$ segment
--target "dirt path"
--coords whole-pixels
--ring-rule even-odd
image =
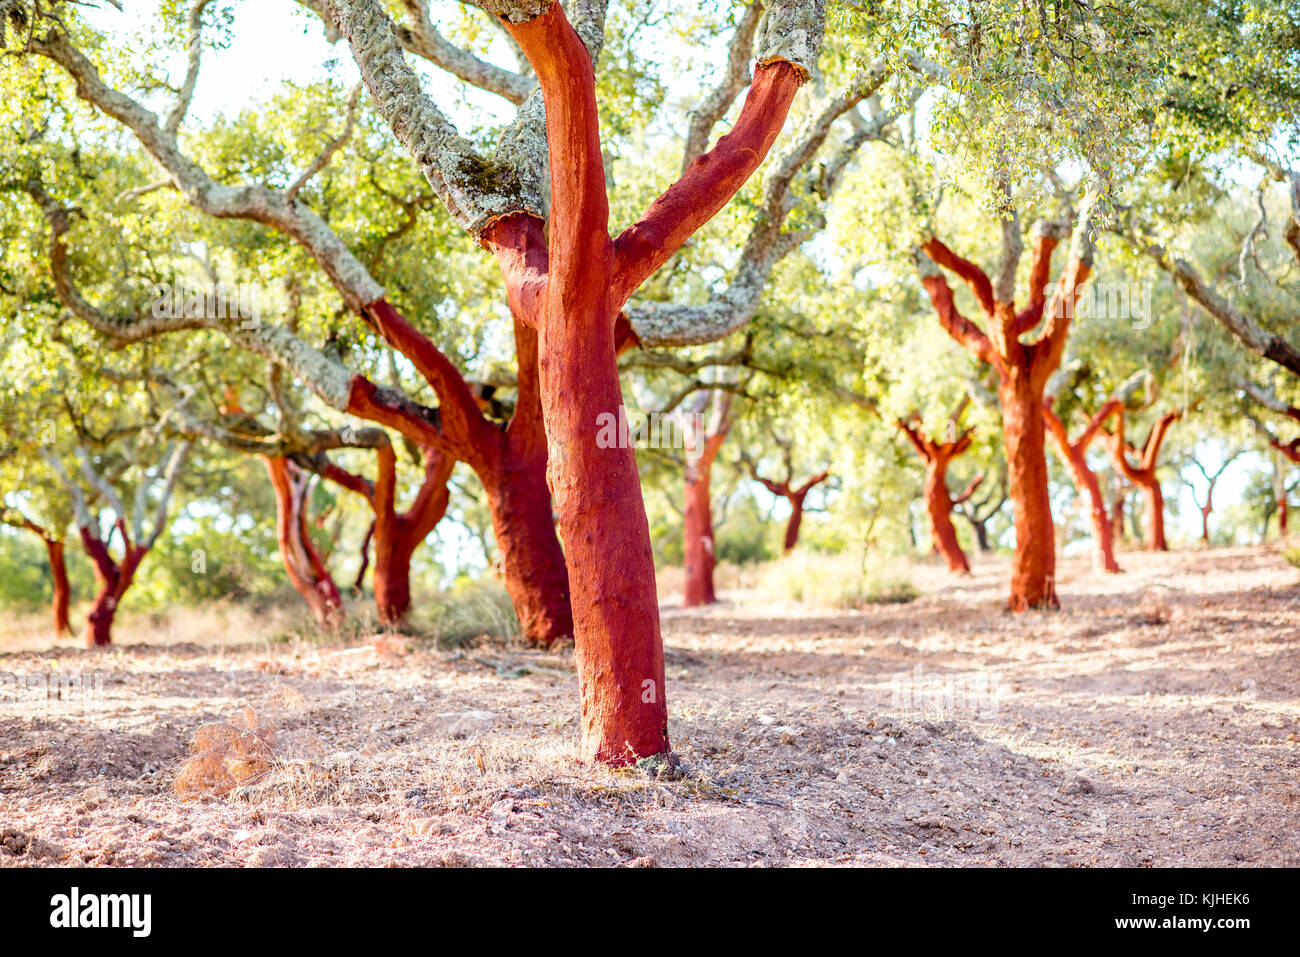
[[[1095,577],[1080,560],[1064,563],[1059,586],[1065,613],[1011,617],[1000,612],[1006,563],[981,561],[967,582],[924,568],[920,601],[847,615],[766,603],[761,595],[742,593],[700,615],[665,609],[672,739],[688,770],[681,781],[590,768],[573,761],[576,697],[571,656],[489,646],[457,653],[271,645],[237,633],[224,644],[129,644],[106,654],[61,647],[0,653],[0,674],[102,672],[103,696],[90,701],[36,699],[29,689],[0,703],[0,864],[182,865],[485,864],[618,865],[1300,865],[1300,578],[1270,549],[1224,549],[1201,553],[1123,556],[1124,577]],[[275,766],[222,799],[179,798],[171,788],[196,728],[242,714],[248,705],[275,734]]]

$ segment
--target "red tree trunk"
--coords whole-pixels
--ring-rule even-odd
[[[941,466],[932,462],[927,468],[924,490],[926,504],[931,523],[932,534],[937,549],[947,562],[950,571],[960,574],[970,574],[969,562],[959,543],[955,528],[951,520],[952,500],[946,481],[946,462]]]
[[[303,489],[300,468],[285,458],[263,457],[274,489],[277,505],[277,539],[284,566],[290,582],[309,605],[318,624],[327,628],[335,627],[342,618],[342,601],[337,587],[311,541],[308,532],[302,498]]]
[[[954,501],[947,485],[947,470],[952,459],[966,452],[971,444],[970,433],[964,433],[953,442],[943,443],[929,439],[914,426],[900,419],[896,424],[912,444],[925,463],[925,475],[923,495],[930,522],[933,549],[944,557],[951,573],[970,574],[969,562],[959,543],[951,518]]]
[[[539,395],[538,333],[517,315],[514,323],[518,362],[518,399],[512,420],[504,426],[483,416],[480,404],[454,366],[389,303],[381,299],[367,307],[367,316],[388,342],[409,358],[439,393],[441,404],[436,425],[431,412],[392,403],[382,390],[357,376],[348,410],[361,417],[395,428],[414,441],[466,462],[478,476],[486,492],[502,564],[504,581],[528,641],[545,646],[574,633],[567,573],[556,531],[546,473],[548,448]],[[528,273],[536,245],[545,242],[539,222],[517,214],[497,221],[484,239],[508,263]],[[508,298],[513,313],[538,307],[534,298],[522,302],[518,284],[507,267]]]
[[[1151,550],[1162,551],[1168,550],[1164,524],[1164,501],[1161,486],[1157,480],[1142,484],[1145,498],[1145,507],[1144,524],[1147,547]]]
[[[1111,438],[1111,453],[1117,467],[1128,479],[1143,490],[1145,501],[1145,545],[1148,550],[1168,551],[1164,525],[1164,502],[1157,471],[1159,453],[1164,440],[1173,424],[1181,417],[1181,412],[1173,411],[1162,416],[1152,428],[1143,446],[1136,450],[1125,440],[1125,416],[1120,413],[1115,434]],[[1139,462],[1134,466],[1129,459],[1130,451],[1138,454]]]
[[[503,584],[510,595],[524,635],[531,644],[548,647],[557,641],[574,635],[574,616],[571,608],[569,576],[551,508],[551,494],[546,475],[546,458],[544,453],[538,458],[517,457],[498,474],[484,482],[493,524],[494,535],[500,552]]]
[[[65,558],[65,547],[62,541],[46,538],[44,540],[50,565],[53,585],[52,609],[56,636],[72,632],[69,617],[70,589]]]
[[[766,479],[759,475],[756,466],[753,471],[754,477],[773,494],[787,499],[791,507],[791,513],[788,519],[783,540],[783,553],[789,555],[797,545],[806,499],[812,489],[830,477],[829,469],[809,479],[802,485],[797,487],[793,485],[793,471],[787,455],[787,478],[780,483]]]
[[[1044,417],[1047,428],[1052,435],[1059,453],[1070,469],[1076,488],[1088,499],[1094,546],[1094,566],[1108,573],[1119,573],[1121,570],[1114,556],[1114,526],[1107,513],[1105,501],[1097,478],[1087,464],[1086,450],[1106,419],[1120,408],[1119,401],[1110,400],[1093,416],[1083,434],[1074,443],[1070,442],[1065,426],[1052,410],[1052,398],[1044,401]]]
[[[553,336],[549,322],[543,335],[541,373],[550,454],[548,476],[559,514],[559,528],[565,544],[578,660],[583,735],[581,752],[590,759],[622,765],[669,750],[664,668],[653,558],[635,456],[631,447],[598,448],[594,440],[594,425],[602,414],[618,415],[622,400],[612,338],[613,315],[599,315],[606,291],[601,283],[588,290],[587,307],[596,313],[596,321],[559,323]]]
[[[1041,387],[1035,388],[1029,375],[1013,373],[1001,386],[999,392],[1003,414],[1003,424],[1017,547],[1013,556],[1010,610],[1060,607],[1055,587],[1055,543],[1045,451],[1045,423],[1043,415]]]
[[[724,397],[719,406],[719,412],[705,429],[701,429],[696,418],[687,428],[686,443],[688,456],[685,479],[684,533],[685,581],[683,607],[693,607],[716,603],[714,571],[716,565],[715,542],[711,508],[711,469],[729,428],[729,397]],[[713,398],[709,393],[705,393],[706,403]]]
[[[121,563],[113,561],[103,542],[93,536],[87,528],[81,528],[82,543],[92,560],[99,587],[87,618],[86,648],[102,647],[111,644],[113,623],[121,600],[132,583],[136,572],[148,550],[131,545],[123,523],[119,522],[119,530],[125,543],[125,550]]]
[[[1279,524],[1279,533],[1281,538],[1288,538],[1288,506],[1286,498],[1282,497],[1277,500]]]
[[[794,550],[797,544],[803,516],[805,495],[791,497],[791,513],[787,521],[783,542],[783,552],[788,555]]]
[[[717,602],[713,576],[716,561],[715,557],[710,495],[710,469],[706,466],[687,478],[685,488],[685,509],[684,524],[685,546],[685,572],[684,607],[693,607]]]
[[[396,458],[392,445],[378,448],[379,470],[371,501],[375,512],[373,585],[378,617],[383,624],[397,626],[403,621],[411,606],[410,567],[414,552],[445,514],[449,501],[447,483],[456,463],[454,459],[431,449],[424,450],[425,478],[409,510],[399,513],[396,509]]]

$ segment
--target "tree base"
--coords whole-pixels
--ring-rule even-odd
[[[1051,612],[1059,611],[1061,607],[1058,598],[1054,595],[1042,597],[1033,602],[1014,596],[1008,602],[1004,607],[1004,612],[1017,614],[1030,611]]]

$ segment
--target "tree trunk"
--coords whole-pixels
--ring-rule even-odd
[[[1125,494],[1122,489],[1117,492],[1111,511],[1112,542],[1120,542],[1124,541],[1125,531],[1124,519],[1125,509]]]
[[[693,476],[689,471],[685,486],[685,514],[684,519],[685,575],[684,608],[717,603],[713,575],[716,562],[710,498],[711,467],[705,466],[695,470]]]
[[[1149,550],[1160,551],[1168,551],[1168,546],[1165,535],[1164,520],[1164,498],[1159,481],[1153,477],[1149,480],[1141,483],[1145,499],[1144,524],[1146,546]]]
[[[1285,540],[1288,536],[1288,507],[1286,497],[1280,497],[1277,502],[1279,525],[1279,537]]]
[[[787,446],[786,467],[786,480],[779,482],[764,478],[759,473],[757,467],[753,467],[754,478],[774,495],[785,498],[790,503],[791,511],[786,527],[783,542],[783,554],[789,555],[797,545],[803,517],[806,498],[813,488],[825,481],[831,476],[828,469],[810,478],[801,485],[795,487],[793,469],[790,461],[789,450]],[[919,434],[910,433],[908,426],[900,421],[899,425],[914,443],[923,457],[928,454],[924,451],[924,443],[917,445],[921,440]]]
[[[99,587],[87,618],[86,648],[109,646],[112,640],[112,628],[120,602],[133,581],[135,573],[148,550],[136,547],[127,542],[122,562],[114,562],[103,543],[92,535],[87,528],[82,528],[81,533],[84,545],[92,560]]]
[[[1143,491],[1145,502],[1144,538],[1147,550],[1166,551],[1168,547],[1165,537],[1163,513],[1164,501],[1157,473],[1158,459],[1162,444],[1170,429],[1181,416],[1181,411],[1175,410],[1164,415],[1153,425],[1145,443],[1139,451],[1140,459],[1138,466],[1131,464],[1127,456],[1132,448],[1125,439],[1125,415],[1120,411],[1115,435],[1111,437],[1111,453],[1117,467],[1129,481],[1139,486]]]
[[[922,282],[947,333],[996,370],[1016,539],[1008,610],[1017,612],[1034,608],[1059,608],[1055,587],[1055,537],[1051,512],[1044,435],[1043,393],[1049,377],[1059,367],[1081,288],[1091,273],[1093,246],[1091,235],[1092,197],[1087,198],[1074,229],[1069,260],[1058,281],[1053,313],[1045,314],[1052,254],[1061,232],[1045,222],[1034,227],[1035,251],[1029,280],[1030,300],[1023,310],[1017,310],[1013,297],[1016,268],[1022,253],[1019,220],[1014,217],[1002,220],[1003,255],[995,283],[979,266],[959,256],[932,235],[917,253]],[[987,332],[958,312],[951,289],[942,274],[945,267],[968,284],[987,320]],[[1041,324],[1043,328],[1030,343],[1021,339]]]
[[[65,557],[65,546],[62,541],[46,538],[44,539],[51,571],[53,587],[52,608],[56,636],[72,633],[69,617],[70,589]]]
[[[1108,402],[1094,415],[1085,431],[1075,443],[1070,442],[1066,426],[1051,409],[1052,400],[1048,399],[1044,404],[1044,421],[1060,454],[1070,469],[1076,489],[1088,499],[1094,549],[1094,567],[1107,573],[1120,573],[1121,569],[1114,556],[1114,527],[1106,509],[1106,503],[1096,476],[1088,465],[1086,457],[1087,449],[1100,426],[1110,414],[1119,409],[1118,403]]]
[[[975,532],[979,548],[982,553],[987,553],[993,551],[989,537],[987,526],[987,519],[971,521],[972,526]]]
[[[519,618],[523,635],[531,644],[547,647],[574,634],[574,615],[570,605],[569,574],[550,507],[551,494],[547,484],[545,459],[516,458],[504,465],[501,474],[486,476],[485,485],[497,546],[500,551],[503,582]]]
[[[399,625],[405,618],[411,606],[410,571],[411,551],[397,544],[383,549],[376,541],[376,554],[372,580],[378,620],[385,625]]]
[[[1068,463],[1077,488],[1087,497],[1094,548],[1094,566],[1107,573],[1120,573],[1121,569],[1114,556],[1114,526],[1107,512],[1105,502],[1097,478],[1088,466],[1082,450],[1074,450],[1068,445],[1061,450]]]
[[[955,529],[951,520],[952,500],[946,481],[946,472],[949,461],[948,456],[936,455],[927,461],[924,494],[934,545],[947,562],[949,571],[960,574],[970,574],[969,562],[960,546]]]
[[[793,551],[797,544],[803,516],[805,496],[799,495],[791,497],[790,502],[792,511],[787,523],[783,543],[783,552],[788,555]]]
[[[1011,499],[1013,504],[1016,545],[1012,566],[1011,596],[1008,607],[1014,611],[1060,607],[1054,586],[1055,544],[1045,452],[1045,429],[1041,394],[1034,388],[1028,371],[1013,368],[999,389],[1002,410]]]
[[[368,490],[363,480],[351,487],[367,496],[375,515],[373,530],[375,561],[373,584],[378,618],[384,625],[397,626],[403,622],[411,606],[410,569],[413,554],[445,514],[449,501],[447,484],[456,462],[453,457],[431,449],[424,449],[424,478],[417,494],[409,509],[399,513],[396,508],[396,454],[391,444],[377,448],[378,474],[375,483]]]
[[[622,441],[604,449],[596,443],[597,424],[610,415],[618,422],[622,398],[613,342],[614,316],[602,314],[607,297],[603,270],[591,269],[595,281],[582,302],[565,303],[571,315],[556,315],[542,327],[540,373],[549,452],[547,472],[566,550],[581,698],[582,732],[581,752],[585,758],[619,766],[669,751],[664,666],[653,555],[634,450]]]
[[[277,501],[277,541],[288,578],[293,586],[309,605],[318,624],[326,628],[336,627],[342,617],[342,601],[338,589],[310,539],[303,507],[298,466],[285,458],[263,457],[271,480]]]

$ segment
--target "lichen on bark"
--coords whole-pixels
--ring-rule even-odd
[[[756,61],[760,66],[779,61],[789,62],[806,77],[813,73],[823,37],[825,25],[825,0],[770,0],[762,31],[755,48]]]

